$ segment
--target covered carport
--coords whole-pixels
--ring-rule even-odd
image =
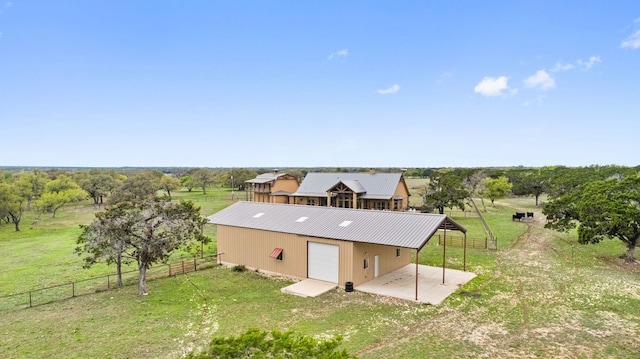
[[[466,271],[466,229],[446,215],[441,215],[438,221],[432,223],[430,227],[424,228],[427,232],[404,238],[404,245],[415,250],[415,262],[386,275],[374,279],[356,287],[356,290],[406,299],[410,299],[424,303],[438,304],[456,290],[477,275]],[[447,233],[452,230],[463,232],[463,270],[446,269],[446,253]],[[442,258],[442,268],[423,265],[419,265],[419,253],[439,230],[443,235]]]
[[[422,265],[416,265],[412,263],[400,269],[357,286],[355,290],[368,293],[387,296],[424,303],[435,305],[439,304],[450,295],[477,275],[470,272],[451,269],[444,269],[444,276],[441,268],[437,267]]]

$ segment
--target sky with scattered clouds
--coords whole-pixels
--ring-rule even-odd
[[[636,1],[364,1],[186,1],[0,0],[0,166],[78,166],[101,167],[140,166],[221,167],[434,167],[640,165],[640,3]]]

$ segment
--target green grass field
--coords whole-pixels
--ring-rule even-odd
[[[594,245],[578,245],[574,234],[560,234],[545,230],[531,197],[499,200],[483,214],[499,240],[499,251],[467,250],[467,269],[479,275],[460,290],[477,293],[478,298],[454,294],[437,307],[357,292],[347,293],[338,289],[316,298],[302,298],[280,293],[280,289],[292,282],[252,272],[238,273],[220,266],[180,276],[151,280],[148,284],[149,296],[139,297],[134,286],[84,295],[31,308],[6,310],[0,313],[0,358],[47,358],[180,358],[186,351],[204,346],[212,336],[237,334],[251,327],[285,330],[290,329],[319,337],[341,334],[344,338],[343,347],[363,358],[541,358],[556,357],[579,358],[636,358],[640,350],[640,271],[637,265],[626,265],[616,258],[625,248],[616,240]],[[0,225],[0,295],[12,293],[113,272],[113,268],[101,265],[89,270],[82,268],[80,258],[73,253],[79,224],[91,221],[94,209],[88,204],[63,209],[55,219],[43,215],[39,220],[27,213],[20,233],[16,233],[10,225]],[[203,216],[211,214],[231,204],[228,190],[210,190],[206,197],[199,192],[179,192],[173,198],[191,199],[202,207]],[[486,236],[477,218],[452,211],[452,217],[468,229],[468,237]],[[442,248],[432,241],[420,253],[421,264],[442,265]],[[513,222],[510,215],[517,209],[536,210],[536,223]],[[447,267],[462,268],[462,249],[447,247]],[[177,252],[174,259],[190,257],[191,253]],[[215,254],[215,240],[204,252]],[[214,228],[206,228],[207,234],[215,238]]]

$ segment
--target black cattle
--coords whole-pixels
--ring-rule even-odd
[[[523,217],[524,219],[526,215],[525,213],[517,212],[515,213],[517,214],[512,215],[512,220],[516,220],[516,218],[519,222]]]
[[[534,213],[532,212],[527,212],[526,215],[528,217],[534,218],[532,217],[534,217]]]

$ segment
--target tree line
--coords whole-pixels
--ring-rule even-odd
[[[203,168],[196,168],[186,171],[180,178],[151,168],[127,173],[109,169],[92,169],[80,171],[43,170],[37,169],[18,172],[0,171],[0,225],[12,223],[16,231],[20,231],[20,223],[24,213],[32,210],[40,214],[51,213],[54,218],[58,211],[66,205],[81,202],[90,197],[95,206],[111,205],[125,201],[139,200],[155,196],[158,192],[163,193],[170,199],[173,192],[185,187],[188,191],[199,188],[205,195],[207,189],[217,185],[231,187],[233,183],[238,190],[244,190],[244,181],[255,177],[257,172],[240,168],[224,171],[219,171]]]
[[[195,169],[178,178],[155,170],[143,170],[127,175],[111,170],[94,169],[71,173],[60,171],[42,171],[37,169],[29,172],[11,173],[0,173],[0,218],[5,224],[13,223],[17,232],[24,212],[34,210],[40,213],[50,212],[54,216],[64,205],[92,198],[94,205],[104,210],[95,213],[95,219],[89,224],[80,224],[82,232],[78,238],[75,251],[82,259],[86,268],[100,262],[116,265],[117,286],[122,286],[122,265],[136,262],[138,270],[138,294],[146,295],[146,272],[154,263],[165,262],[175,249],[199,243],[207,243],[210,239],[203,235],[203,226],[207,222],[192,201],[182,201],[176,202],[171,200],[172,192],[182,187],[190,189],[197,187],[206,195],[206,188],[218,183],[224,183],[233,178],[240,183],[257,175],[241,168],[223,173],[217,173],[209,169]]]

